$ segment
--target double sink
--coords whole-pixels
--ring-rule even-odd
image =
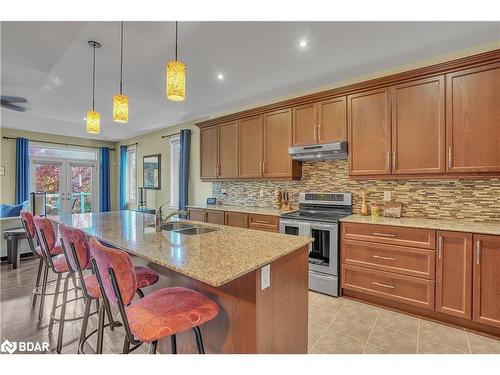
[[[188,235],[196,235],[208,233],[216,231],[218,229],[206,227],[194,224],[189,223],[177,222],[170,222],[162,225],[162,230],[174,232],[179,234]]]

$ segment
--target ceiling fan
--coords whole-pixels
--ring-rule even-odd
[[[16,103],[27,103],[27,99],[20,97],[11,96],[7,96],[1,95],[0,106],[3,108],[12,110],[20,112],[25,112],[26,108],[19,105]]]

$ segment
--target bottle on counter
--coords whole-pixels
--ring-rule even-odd
[[[367,201],[367,194],[366,192],[362,192],[362,196],[361,211],[361,215],[369,216]]]

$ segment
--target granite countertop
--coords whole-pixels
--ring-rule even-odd
[[[115,211],[117,212],[90,213],[49,217],[52,221],[69,225],[81,229],[88,234],[135,255],[194,279],[216,287],[220,286],[255,270],[312,242],[312,238],[302,237],[262,231],[194,222],[196,225],[218,229],[217,231],[196,235],[184,235],[174,232],[163,231],[157,234],[154,227],[154,215],[131,211]]]
[[[259,214],[266,215],[279,216],[285,213],[296,211],[297,210],[284,211],[276,208],[256,207],[249,206],[227,205],[214,205],[203,204],[199,205],[187,205],[187,208],[194,208],[214,210],[226,211],[247,213],[252,214]]]
[[[412,218],[408,217],[398,218],[379,217],[363,216],[358,214],[354,214],[341,219],[342,222],[386,225],[408,227],[464,232],[484,234],[500,235],[500,222],[475,222],[458,219],[440,219],[418,218]]]

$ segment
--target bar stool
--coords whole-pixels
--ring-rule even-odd
[[[84,276],[82,271],[89,267],[91,256],[86,234],[82,231],[71,227],[61,223],[59,227],[63,249],[69,269],[69,273],[75,273],[79,280],[84,280],[81,283],[81,288],[85,301],[85,306],[78,348],[78,353],[86,354],[83,349],[84,344],[93,334],[97,333],[97,346],[95,351],[98,354],[102,353],[103,337],[103,331],[105,327],[110,327],[111,331],[116,327],[120,327],[122,323],[114,321],[108,299],[101,295],[100,289],[95,274]],[[134,267],[137,276],[136,292],[141,299],[144,295],[141,289],[148,286],[153,285],[159,280],[159,275],[151,269],[140,266]],[[88,320],[91,315],[90,310],[92,301],[96,301],[97,309],[100,313],[99,318],[98,328],[87,334]],[[104,325],[104,311],[108,318],[108,323]],[[102,310],[98,302],[101,297],[104,305]]]
[[[44,260],[41,248],[35,245],[35,240],[37,236],[32,214],[28,211],[22,211],[20,214],[22,224],[26,234],[26,236],[30,249],[37,258],[39,258],[39,262],[36,281],[32,299],[32,307],[35,309],[37,297],[40,296],[40,303],[38,320],[42,319],[45,300],[45,296],[49,295],[53,295],[56,293],[47,293],[46,291],[47,285],[57,281],[55,280],[48,281],[48,274],[49,268]],[[62,254],[62,248],[59,242],[56,242],[50,251],[51,256]],[[42,281],[40,285],[40,278],[42,278]]]
[[[217,316],[219,309],[218,305],[202,294],[196,291],[181,287],[164,288],[156,291],[135,302],[132,301],[137,283],[137,278],[131,258],[126,252],[104,246],[94,238],[90,238],[93,268],[101,289],[110,302],[118,307],[126,335],[123,352],[128,353],[130,343],[136,347],[146,342],[150,344],[149,351],[150,355],[156,353],[158,340],[169,336],[171,337],[172,353],[176,353],[176,334],[190,329],[194,331],[199,354],[205,354],[201,331],[199,326],[211,320]]]

